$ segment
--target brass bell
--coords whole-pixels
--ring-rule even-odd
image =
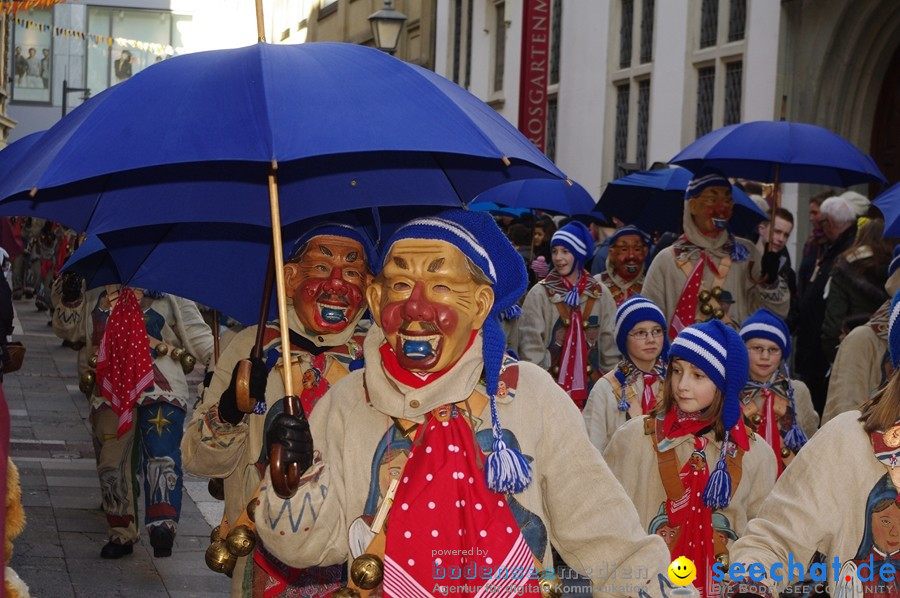
[[[791,456],[791,450],[787,447],[782,445],[781,450],[781,456],[784,460],[785,459]]]
[[[710,315],[713,311],[713,310],[712,306],[708,303],[704,303],[700,306],[700,310],[702,314],[706,315]]]
[[[759,426],[761,422],[762,418],[761,414],[757,413],[756,413],[751,416],[751,422],[752,422],[754,426]]]
[[[351,565],[350,570],[350,576],[352,581],[360,588],[364,590],[370,590],[375,588],[382,582],[383,576],[383,561],[377,556],[369,553],[365,553],[356,558]]]
[[[711,293],[713,298],[717,299],[716,300],[720,299],[723,293],[723,289],[719,286],[717,286],[713,288]]]
[[[211,496],[217,500],[224,500],[224,480],[221,478],[211,478],[208,482],[208,491]]]
[[[171,351],[170,356],[174,361],[180,361],[182,357],[185,353],[185,350],[181,348],[175,348]]]
[[[560,369],[558,365],[556,365],[551,368],[551,374],[555,376],[559,374],[559,371]]]
[[[97,365],[98,358],[99,357],[95,354],[88,359],[88,366],[91,368],[95,369]]]
[[[728,553],[720,553],[715,556],[715,560],[719,563],[725,568],[728,568],[730,561]]]
[[[243,525],[239,525],[229,531],[225,541],[227,550],[237,557],[241,557],[249,555],[254,549],[256,542],[256,534],[247,527]]]
[[[216,525],[212,530],[210,534],[210,542],[212,543],[218,541],[216,540],[221,540],[219,533],[220,533],[221,525]]]
[[[354,589],[345,586],[339,589],[330,596],[333,598],[360,598],[360,594]]]
[[[210,544],[205,553],[205,561],[207,565],[211,570],[228,575],[233,571],[236,564],[237,558],[227,548],[223,540],[216,540]]]
[[[251,522],[255,523],[255,512],[258,502],[258,498],[253,498],[247,505],[246,510],[248,518]]]
[[[711,297],[711,293],[707,290],[703,290],[698,294],[698,298],[700,302],[705,304],[709,302]]]
[[[196,358],[190,354],[186,352],[184,352],[180,359],[182,365],[183,373],[188,374],[193,371],[196,363]]]
[[[557,578],[552,570],[542,570],[538,582],[542,598],[561,598],[563,589],[563,585],[560,579]]]
[[[721,319],[725,316],[725,312],[720,308],[716,308],[713,313],[713,317],[717,319]]]
[[[168,345],[165,345],[167,344],[161,342],[156,345],[155,350],[156,354],[159,356],[165,356],[168,352]]]
[[[587,364],[585,368],[587,374],[588,372],[588,374],[592,373],[593,369],[591,365],[589,364]]]
[[[84,394],[89,395],[92,393],[94,385],[95,379],[95,373],[92,371],[85,371],[81,376],[79,383],[79,388]]]

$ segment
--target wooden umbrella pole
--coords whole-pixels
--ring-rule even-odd
[[[217,365],[219,358],[219,322],[218,311],[214,309],[213,312],[213,323],[214,361]]]
[[[286,414],[302,418],[304,414],[297,397],[292,395],[293,389],[289,332],[286,295],[284,283],[284,267],[283,263],[280,212],[276,176],[277,162],[273,159],[268,178],[272,225],[274,268],[281,338],[284,387],[285,387],[284,410]],[[295,463],[286,464],[283,459],[283,447],[275,442],[270,450],[270,468],[273,487],[277,495],[285,499],[293,497],[299,485],[300,475],[299,464]]]
[[[771,211],[771,216],[768,229],[768,247],[772,246],[774,240],[775,224],[776,212],[781,204],[780,171],[780,164],[776,163],[775,166],[775,174],[773,186],[773,201]]]
[[[263,15],[262,0],[256,0],[255,4],[256,6],[256,15],[258,38],[258,42],[263,43],[266,41],[265,36],[264,17]]]

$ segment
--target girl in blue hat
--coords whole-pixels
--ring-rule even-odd
[[[695,585],[703,598],[719,595],[720,588],[712,576],[712,565],[728,562],[728,541],[740,535],[774,485],[776,474],[774,455],[768,445],[747,432],[741,419],[739,394],[746,382],[749,369],[747,351],[739,335],[718,319],[684,328],[672,342],[666,378],[660,399],[649,415],[631,420],[615,432],[604,454],[606,461],[635,504],[642,522],[647,528],[663,504],[675,535],[670,549],[673,560],[682,555],[693,561],[697,571]],[[721,513],[731,524],[730,534],[714,529],[713,513]]]
[[[615,430],[628,420],[648,413],[656,403],[665,375],[664,357],[668,352],[667,324],[661,310],[650,300],[640,295],[635,295],[622,303],[617,310],[615,324],[616,343],[623,356],[614,370],[606,373],[593,387],[583,413],[591,442],[602,452]]]
[[[583,409],[592,387],[604,372],[613,369],[620,358],[615,342],[613,323],[616,306],[612,295],[604,285],[596,280],[584,269],[584,265],[594,251],[593,239],[587,227],[574,220],[554,232],[551,242],[553,270],[527,293],[519,323],[519,354],[522,359],[539,365],[549,371],[580,409]]]

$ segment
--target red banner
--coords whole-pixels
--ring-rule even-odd
[[[519,104],[518,129],[536,145],[541,151],[545,151],[546,133],[548,72],[551,19],[551,0],[523,0],[523,20]]]

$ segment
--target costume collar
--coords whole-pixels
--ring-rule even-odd
[[[555,270],[551,270],[545,278],[539,283],[544,285],[544,286],[552,303],[563,301],[569,290],[560,276]],[[598,297],[602,290],[600,283],[585,271],[582,271],[582,275],[586,274],[586,284],[585,289],[581,296],[582,304],[588,296]],[[577,282],[573,286],[577,287]]]
[[[635,278],[630,281],[627,281],[615,273],[609,258],[607,255],[606,266],[606,274],[613,283],[624,292],[634,286],[641,286],[645,278],[646,271],[646,267],[644,264],[640,273]]]
[[[482,354],[482,335],[480,331],[470,346],[453,366],[448,369],[445,374],[419,388],[414,388],[393,377],[386,369],[382,361],[381,348],[386,339],[382,330],[377,325],[373,325],[366,336],[363,346],[365,360],[364,379],[371,403],[377,409],[386,415],[420,423],[425,422],[425,416],[432,410],[442,405],[460,402],[468,398],[479,383],[484,365]]]
[[[389,375],[396,380],[401,383],[412,388],[420,388],[431,383],[451,370],[455,362],[446,368],[438,372],[418,374],[405,369],[399,364],[396,353],[386,340],[380,348],[380,353],[384,368]],[[479,331],[473,330],[466,347],[466,351],[471,347]]]

